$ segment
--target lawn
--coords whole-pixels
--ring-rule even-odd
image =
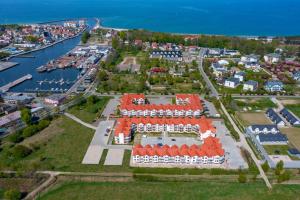
[[[129,200],[142,199],[146,200],[149,199],[181,199],[179,200],[188,199],[211,199],[218,200],[216,199],[229,200],[237,199],[250,200],[279,200],[283,199],[288,200],[300,199],[300,185],[275,185],[272,191],[269,191],[263,183],[248,183],[244,184],[234,183],[199,182],[153,182],[135,181],[133,182],[98,182],[94,183],[74,182],[68,182],[58,185],[38,199],[42,200],[71,199],[83,199],[87,200],[106,199],[131,199]]]
[[[286,105],[285,107],[288,109],[294,114],[300,118],[300,104],[295,104],[297,105]]]
[[[237,112],[236,114],[236,118],[241,121],[241,123],[245,126],[247,126],[255,124],[272,124],[272,123],[266,116],[264,112]]]
[[[278,106],[268,98],[248,98],[246,99],[234,99],[234,103],[241,109],[247,108],[245,109],[249,110],[267,110],[269,108],[274,108]]]
[[[97,117],[101,117],[100,116],[103,110],[108,102],[110,98],[111,97],[97,97],[94,103],[90,104],[89,105],[88,101],[83,102],[78,105],[74,106],[67,111],[80,119],[85,122],[90,123],[94,122]]]
[[[288,155],[288,151],[289,147],[288,145],[265,145],[263,146],[266,151],[269,155]]]
[[[39,141],[39,145],[32,154],[22,159],[10,159],[5,156],[5,153],[10,149],[5,149],[0,152],[1,168],[9,170],[15,169],[16,170],[21,169],[26,171],[31,170],[45,170],[68,171],[97,172],[109,171],[110,172],[129,171],[130,151],[125,151],[123,161],[124,161],[122,166],[110,166],[96,165],[85,165],[81,164],[83,158],[91,141],[94,134],[94,130],[85,127],[66,117],[61,117],[53,121],[59,126],[55,130],[59,131],[50,138],[45,136],[46,141]],[[51,126],[44,131],[53,130]],[[102,161],[106,157],[103,153]],[[60,122],[55,122],[56,120],[60,120]]]
[[[300,129],[299,127],[295,128],[297,127],[291,127],[287,128],[281,128],[280,131],[285,134],[286,134],[289,140],[289,144],[290,143],[298,149],[300,150]]]

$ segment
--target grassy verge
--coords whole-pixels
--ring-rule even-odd
[[[300,104],[295,104],[297,105],[287,105],[284,107],[288,108],[292,113],[293,111],[293,115],[294,114],[300,118]]]
[[[97,97],[93,103],[89,103],[88,101],[83,101],[77,105],[74,106],[67,111],[80,119],[88,123],[92,123],[98,116],[99,118],[101,114],[106,105],[110,98],[111,97],[100,97],[102,98]]]
[[[157,182],[153,181],[149,182],[143,181],[138,181],[136,182],[99,182],[95,183],[75,182],[69,182],[58,185],[50,191],[39,198],[41,200],[64,199],[84,199],[88,200],[99,199],[132,199],[130,200],[139,199],[194,199],[219,199],[230,200],[234,199],[261,200],[297,199],[300,194],[300,185],[275,185],[272,191],[268,190],[263,183],[249,183],[241,184],[237,183],[195,182]]]

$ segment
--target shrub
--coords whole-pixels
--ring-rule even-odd
[[[9,200],[17,200],[21,199],[21,194],[18,190],[12,189],[5,191],[4,195],[4,199]]]
[[[284,165],[283,161],[281,159],[276,165],[275,171],[275,175],[280,175],[283,169]]]
[[[11,152],[13,157],[18,158],[23,158],[31,154],[32,150],[29,148],[25,146],[21,145],[19,145],[15,146],[12,150],[12,152]]]
[[[285,170],[284,172],[277,177],[277,182],[280,183],[286,181],[290,179],[291,173],[290,171]]]
[[[18,132],[11,134],[8,138],[9,141],[13,143],[18,143],[22,141],[23,140],[22,133],[23,132],[19,131]]]
[[[263,168],[264,172],[268,172],[270,168],[267,161],[265,161],[262,165],[262,170]]]
[[[245,174],[244,173],[240,173],[238,178],[238,182],[241,183],[246,183],[247,182],[247,178]]]

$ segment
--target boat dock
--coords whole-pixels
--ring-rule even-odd
[[[16,80],[5,85],[1,87],[0,86],[0,91],[2,92],[6,92],[10,90],[10,89],[23,82],[27,80],[28,80],[32,79],[32,75],[30,74],[28,74]]]
[[[6,62],[0,61],[0,72],[15,66],[19,64],[15,62]]]

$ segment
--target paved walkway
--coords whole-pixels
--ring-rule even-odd
[[[69,113],[64,113],[64,115],[77,122],[81,124],[82,124],[82,125],[95,130],[98,129],[96,127],[88,123],[84,122],[75,116]]]
[[[114,121],[112,120],[108,120],[110,121],[101,121],[96,129],[96,131],[92,140],[85,155],[83,159],[82,164],[99,164],[102,154],[103,151],[107,145],[106,145],[108,141],[109,136],[105,136],[106,130],[108,128],[112,128],[114,124]]]

